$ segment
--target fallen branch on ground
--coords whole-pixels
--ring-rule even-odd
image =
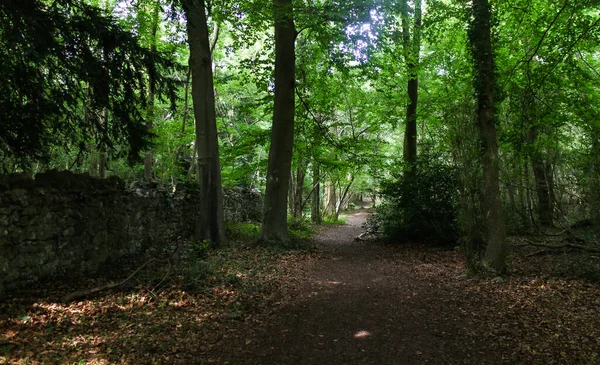
[[[145,267],[156,260],[153,257],[139,267],[129,276],[125,279],[119,282],[105,285],[85,290],[77,291],[67,295],[63,299],[64,302],[68,302],[74,299],[78,298],[82,298],[92,294],[111,289],[116,288],[124,284],[130,280]]]
[[[529,240],[525,240],[526,243],[517,245],[515,246],[526,246],[528,245],[536,247],[540,247],[548,249],[560,249],[569,248],[582,250],[595,253],[600,253],[600,248],[586,246],[577,244],[569,243],[565,243],[558,245],[549,244],[534,242]]]

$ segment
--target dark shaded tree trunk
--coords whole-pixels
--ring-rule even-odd
[[[295,45],[296,31],[294,26],[292,0],[274,0],[275,24],[275,89],[273,123],[271,135],[271,144],[269,153],[265,199],[264,206],[264,217],[261,237],[261,241],[268,242],[288,242],[289,238],[287,226],[287,198],[294,140],[295,82]]]
[[[554,162],[550,156],[545,165],[545,174],[548,188],[551,211],[555,213],[555,206],[560,210],[559,202],[556,197],[556,193],[554,179]],[[554,219],[555,215],[553,213],[551,217],[553,220],[552,224],[554,224]]]
[[[505,227],[499,183],[499,169],[498,142],[495,121],[495,70],[493,50],[491,39],[491,10],[488,0],[473,0],[472,5],[473,20],[469,30],[474,69],[474,85],[477,97],[477,117],[481,141],[483,148],[483,200],[482,204],[485,222],[487,246],[483,260],[483,264],[487,269],[497,273],[504,273],[506,269],[506,259],[507,253]]]
[[[594,126],[593,125],[591,134],[592,144],[591,142],[592,161],[591,184],[590,188],[591,192],[590,196],[591,218],[594,225],[598,232],[600,232],[600,127]]]
[[[408,77],[407,91],[409,100],[407,105],[403,155],[403,159],[407,166],[403,176],[408,178],[414,175],[416,167],[417,155],[417,117],[418,95],[418,71],[421,41],[420,31],[422,19],[421,0],[415,0],[415,10],[412,40],[410,34],[410,28],[408,22],[408,1],[404,0],[402,5],[402,26],[404,54]]]
[[[291,170],[289,176],[290,177],[288,191],[288,214],[293,216],[294,212],[294,203],[295,193],[294,195],[295,189],[295,177],[294,172],[295,171]]]
[[[311,221],[316,224],[322,224],[321,207],[321,200],[320,167],[317,162],[313,162],[313,189],[314,189],[312,198],[311,207]]]
[[[151,72],[150,77],[150,90],[148,104],[148,120],[145,127],[149,130],[152,130],[155,116],[155,81]],[[157,52],[157,45],[156,47],[158,28],[160,17],[160,12],[161,8],[159,0],[157,0],[154,6],[152,18],[151,33],[151,49],[153,52]],[[144,179],[151,180],[152,178],[153,154],[151,150],[147,150],[144,159]]]
[[[304,171],[305,167],[301,157],[298,162],[298,166],[296,170],[294,196],[294,201],[293,218],[302,218],[303,203],[303,199],[304,185],[305,173]]]
[[[190,65],[192,76],[192,96],[195,117],[197,160],[196,176],[200,191],[200,218],[195,230],[197,240],[209,240],[214,246],[224,241],[224,222],[223,203],[216,123],[214,88],[213,84],[212,61],[204,0],[183,0],[183,6],[187,21],[187,28],[190,51]]]
[[[529,131],[529,143],[533,146],[534,150],[531,155],[531,163],[535,181],[535,188],[537,199],[537,214],[540,226],[553,226],[553,212],[548,180],[546,174],[546,166],[545,166],[543,153],[535,147],[538,136],[538,126],[532,126]]]
[[[532,165],[535,181],[535,188],[538,202],[537,209],[537,213],[540,225],[545,226],[553,226],[553,213],[548,182],[546,176],[545,165],[542,157],[539,153],[535,153],[531,158]]]
[[[106,179],[107,156],[106,149],[104,145],[99,146],[98,167],[98,177],[101,179]],[[102,120],[105,126],[108,126],[109,122],[109,118],[108,109],[104,108],[102,115]]]

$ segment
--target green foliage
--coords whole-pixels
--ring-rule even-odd
[[[0,96],[0,159],[12,158],[25,167],[33,161],[48,161],[53,148],[86,150],[88,142],[119,155],[127,154],[132,161],[148,143],[150,135],[145,127],[146,94],[150,89],[159,95],[168,96],[174,106],[175,99],[175,83],[163,75],[176,67],[170,56],[154,52],[139,45],[135,35],[126,31],[111,17],[98,8],[74,0],[58,0],[51,3],[35,0],[1,2],[0,7],[0,62],[4,68],[0,78],[3,87]],[[103,109],[107,111],[108,118],[101,117]]]
[[[312,246],[311,240],[316,232],[309,222],[303,219],[292,219],[288,221],[288,229],[291,241],[288,248],[299,249],[306,249]]]
[[[260,225],[253,223],[241,223],[227,222],[225,227],[227,239],[231,241],[236,241],[243,242],[247,243],[254,242],[259,239],[260,235]]]
[[[347,219],[341,216],[336,219],[334,218],[336,217],[326,216],[323,219],[322,224],[325,225],[347,225],[348,223]]]
[[[385,239],[392,242],[418,241],[451,244],[456,244],[459,237],[457,223],[458,214],[457,205],[458,185],[455,170],[438,159],[432,156],[427,156],[418,162],[414,176],[408,180],[399,176],[384,183],[382,193],[387,201],[376,209],[381,230]]]
[[[202,241],[193,241],[189,243],[189,248],[193,257],[200,258],[206,258],[209,252],[212,248],[210,241],[206,240]]]

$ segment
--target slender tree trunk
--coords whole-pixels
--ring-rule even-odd
[[[98,166],[98,155],[96,151],[96,146],[90,146],[89,162],[89,166],[88,171],[89,175],[93,177],[98,177]]]
[[[413,29],[412,42],[410,35],[410,28],[408,24],[408,0],[404,0],[402,13],[402,24],[404,53],[408,77],[408,83],[407,88],[409,100],[407,106],[403,157],[407,167],[403,175],[408,178],[414,175],[416,167],[417,153],[417,117],[418,95],[418,70],[421,41],[420,33],[422,12],[421,9],[421,0],[415,0],[415,17]]]
[[[560,210],[559,202],[556,197],[556,194],[554,178],[554,165],[553,160],[550,153],[548,154],[548,158],[545,164],[545,175],[547,183],[549,196],[551,217],[553,226],[554,222],[554,217],[555,207],[556,205],[557,210]]]
[[[313,183],[314,189],[311,206],[311,219],[313,223],[318,224],[322,224],[321,207],[321,195],[320,172],[320,168],[319,163],[315,161],[313,164]]]
[[[273,124],[271,135],[271,144],[269,153],[264,210],[265,208],[261,240],[267,242],[285,242],[289,241],[287,226],[287,220],[286,207],[294,139],[295,83],[295,45],[296,31],[294,25],[292,0],[274,0],[275,24],[275,90]]]
[[[327,215],[333,217],[335,213],[336,209],[337,199],[336,189],[336,185],[335,181],[331,180],[327,186],[327,207],[326,211]]]
[[[523,223],[530,227],[527,210],[527,195],[528,197],[527,191],[525,175],[527,173],[526,166],[525,162],[525,169],[523,169],[523,162],[519,157],[518,166],[518,187],[519,205],[519,209],[523,218]]]
[[[304,172],[305,167],[303,163],[303,159],[301,157],[298,162],[298,166],[296,172],[295,190],[294,203],[294,209],[293,214],[294,218],[302,218],[303,202],[304,183],[305,175],[305,170]]]
[[[529,219],[530,226],[535,226],[536,224],[534,210],[532,191],[531,176],[529,165],[529,163],[526,159],[524,167],[525,184],[526,200],[526,208]]]
[[[553,222],[553,215],[552,206],[550,198],[549,187],[546,175],[546,169],[542,152],[535,149],[531,155],[531,163],[535,181],[535,187],[537,198],[537,213],[540,225],[545,226],[552,226]],[[536,149],[535,145],[538,137],[538,131],[537,126],[533,126],[529,131],[529,141]]]
[[[545,167],[542,157],[539,153],[535,153],[531,158],[532,165],[535,181],[536,193],[538,202],[537,209],[538,217],[540,225],[545,226],[553,226],[553,217],[552,206],[550,198],[548,182],[546,178]]]
[[[106,148],[103,144],[99,147],[98,164],[98,177],[101,179],[105,179],[106,177],[107,157]],[[102,120],[104,124],[108,127],[109,119],[108,113],[108,109],[105,108],[103,111]]]
[[[348,196],[350,189],[353,184],[354,180],[354,176],[350,174],[349,179],[350,181],[341,193],[342,193],[339,201],[336,205],[335,219],[337,220],[337,219],[342,208],[349,197]]]
[[[189,58],[188,61],[188,69],[186,75],[185,87],[184,98],[184,111],[182,124],[181,131],[181,136],[185,135],[185,130],[188,122],[189,116],[189,95],[190,87],[191,73],[191,69],[189,66]]]
[[[491,40],[491,10],[488,0],[472,0],[472,7],[473,18],[469,34],[472,50],[474,70],[474,84],[477,97],[477,117],[480,135],[483,147],[483,177],[484,181],[483,192],[483,205],[486,233],[487,246],[483,261],[484,266],[491,271],[503,274],[506,270],[506,260],[507,252],[505,230],[499,182],[499,167],[498,142],[495,121],[495,106],[494,102],[495,78],[495,70],[493,50]]]
[[[192,74],[192,98],[194,107],[196,134],[197,162],[197,180],[200,192],[200,217],[196,230],[196,238],[200,240],[209,240],[214,246],[224,241],[224,218],[219,155],[216,122],[214,88],[210,45],[204,0],[183,0],[183,6],[187,19],[187,28],[190,51],[190,66]]]
[[[176,150],[174,154],[174,162],[177,166],[181,166],[181,174],[185,177],[185,181],[188,182],[190,181],[191,172],[193,169],[195,157],[195,145],[193,155],[189,168],[185,163],[181,163],[181,159],[180,158],[182,154],[187,153],[185,144],[180,144]],[[189,58],[188,61],[188,66],[186,76],[184,96],[184,109],[180,134],[180,138],[183,138],[188,121],[189,117],[189,98],[191,75],[191,69],[189,66]],[[174,172],[172,176],[172,180],[175,181],[177,180],[178,173]]]
[[[290,178],[288,192],[288,213],[294,217],[294,202],[295,194],[294,196],[295,188],[295,179],[294,172],[292,169],[289,174]]]
[[[157,45],[156,47],[158,28],[160,17],[160,11],[161,9],[159,0],[157,0],[154,5],[151,29],[151,49],[154,54],[157,50]],[[148,120],[145,127],[149,130],[152,130],[155,113],[155,82],[154,77],[151,72],[150,77],[150,90],[148,104],[149,111]],[[152,176],[153,154],[151,150],[147,150],[144,159],[144,178],[147,180],[151,180]]]
[[[591,191],[590,203],[591,211],[591,218],[597,230],[600,232],[600,128],[596,126],[593,126],[591,135],[592,141],[591,145],[592,151],[592,168],[590,189]]]

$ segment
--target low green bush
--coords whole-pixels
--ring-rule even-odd
[[[409,179],[402,177],[400,172],[392,179],[384,182],[382,193],[385,199],[384,203],[377,208],[375,220],[378,226],[378,230],[386,241],[399,242],[414,241],[443,244],[456,244],[459,238],[458,217],[458,182],[455,171],[452,167],[445,164],[439,159],[430,157],[421,160],[417,165],[415,174]]]
[[[226,235],[228,240],[237,241],[250,242],[254,242],[258,240],[260,236],[261,226],[256,223],[234,223],[228,222],[225,227]]]

